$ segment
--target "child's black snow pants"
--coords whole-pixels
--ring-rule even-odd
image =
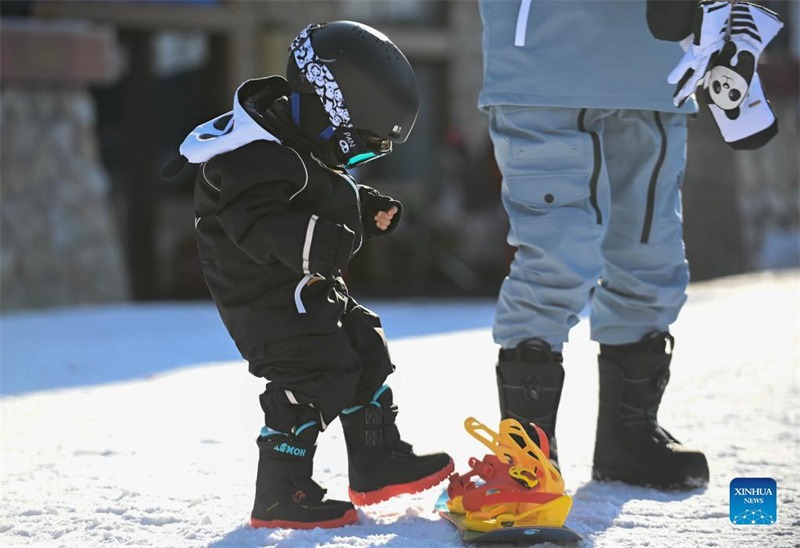
[[[250,361],[250,372],[269,381],[260,399],[267,427],[283,432],[291,432],[293,428],[311,420],[319,421],[321,429],[325,429],[345,407],[368,403],[372,396],[394,370],[379,317],[347,296],[344,313],[331,334],[305,334],[271,344],[265,349],[264,357]]]

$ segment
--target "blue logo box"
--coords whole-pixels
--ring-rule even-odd
[[[777,519],[777,485],[775,480],[771,478],[735,478],[730,483],[730,519],[733,524],[740,525],[770,525],[775,523]]]

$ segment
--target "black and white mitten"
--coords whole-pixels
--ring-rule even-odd
[[[737,3],[732,5],[729,23],[723,31],[728,38],[721,50],[712,56],[710,69],[703,79],[704,94],[713,117],[725,141],[735,149],[753,149],[765,145],[777,132],[777,121],[774,113],[766,98],[756,71],[759,57],[761,53],[782,28],[783,24],[777,14],[758,5],[750,3]]]
[[[777,14],[757,4],[746,2],[713,1],[701,3],[697,6],[693,20],[693,35],[689,44],[685,45],[686,53],[668,77],[668,83],[677,84],[673,99],[676,106],[682,105],[695,91],[697,87],[711,88],[715,102],[726,111],[741,103],[756,71],[759,56],[784,25]]]

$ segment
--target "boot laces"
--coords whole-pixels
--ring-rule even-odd
[[[670,379],[670,373],[668,368],[662,368],[654,377],[634,380],[628,378],[625,383],[643,385],[649,393],[644,406],[635,406],[621,401],[621,410],[623,426],[630,427],[643,427],[649,430],[657,430],[659,427],[657,420],[657,414],[661,398]]]
[[[654,430],[658,427],[657,416],[658,406],[654,406],[644,409],[632,406],[628,404],[621,403],[622,417],[622,423],[624,427],[641,427],[650,430]]]
[[[622,406],[622,424],[624,428],[642,429],[652,440],[659,444],[665,445],[671,443],[680,443],[657,422],[657,415],[658,405],[644,409],[634,407],[623,403]]]

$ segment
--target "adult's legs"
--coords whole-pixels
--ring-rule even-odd
[[[510,220],[508,242],[517,248],[508,276],[503,282],[498,300],[493,336],[501,348],[496,371],[502,418],[513,418],[521,422],[535,440],[536,432],[526,425],[532,422],[538,424],[549,438],[552,462],[557,463],[555,423],[564,377],[561,350],[571,328],[576,324],[602,269],[601,243],[605,230],[609,208],[607,176],[602,154],[602,129],[608,111],[548,108],[493,107],[490,113],[490,129],[497,161],[503,176],[502,199]]]
[[[645,335],[654,331],[664,332],[673,323],[686,299],[685,292],[690,277],[682,239],[682,213],[680,187],[684,172],[686,149],[686,115],[633,110],[621,110],[606,118],[603,150],[610,184],[611,206],[608,228],[602,246],[605,263],[600,283],[592,300],[591,323],[592,339],[602,344],[621,345],[638,341]]]
[[[551,108],[496,106],[490,110],[490,132],[497,162],[503,176],[502,199],[511,224],[507,242],[517,248],[509,273],[500,290],[494,327],[494,340],[504,348],[514,348],[522,341],[534,337],[546,342],[553,351],[560,351],[571,327],[576,324],[602,269],[601,247],[609,204],[606,164],[602,157],[602,128],[607,111]]]
[[[658,423],[657,412],[668,381],[674,340],[667,330],[685,301],[685,291],[689,278],[682,239],[680,188],[685,160],[686,132],[686,115],[624,110],[606,118],[604,150],[607,159],[612,202],[608,231],[603,242],[605,265],[602,278],[592,303],[592,337],[601,343],[599,361],[600,385],[599,408],[593,471],[593,477],[669,488],[697,486],[707,482],[709,473],[705,457],[701,452],[684,447]]]

